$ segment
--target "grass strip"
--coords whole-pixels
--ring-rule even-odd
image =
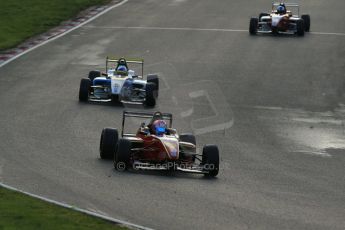
[[[102,5],[110,2],[112,0],[0,0],[0,51],[14,47],[30,37],[43,33],[53,27],[58,26],[61,22],[69,19],[76,15],[81,11],[91,6],[98,5]]]
[[[127,229],[105,220],[62,207],[34,198],[18,192],[13,191],[0,187],[0,230],[10,230],[14,229],[29,230],[38,230],[42,229],[57,230],[61,230],[65,229],[72,230],[99,230],[123,230]]]

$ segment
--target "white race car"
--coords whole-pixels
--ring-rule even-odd
[[[159,88],[159,80],[157,75],[153,74],[148,74],[146,79],[143,78],[144,59],[136,59],[112,58],[106,57],[106,72],[95,71],[90,71],[88,78],[81,78],[79,94],[79,100],[83,102],[91,101],[94,102],[104,102],[119,101],[123,103],[139,104],[143,104],[147,106],[155,106]],[[128,64],[140,64],[142,75],[136,75],[134,70],[128,69]]]
[[[254,17],[250,19],[249,32],[252,36],[258,33],[269,33],[276,34],[280,33],[291,34],[296,34],[299,36],[304,36],[304,32],[310,32],[310,15],[303,15],[299,16],[299,5],[295,3],[286,3],[276,2],[272,4],[272,9],[270,13],[261,13],[258,18]]]

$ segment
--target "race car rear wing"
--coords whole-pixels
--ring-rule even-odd
[[[144,59],[134,58],[125,58],[126,62],[128,63],[137,64],[141,64],[142,74],[141,76],[143,76],[144,68]],[[124,57],[116,58],[118,57],[111,57],[107,56],[106,61],[106,73],[108,72],[108,68],[109,64],[107,63],[116,63],[122,58]]]
[[[287,7],[293,8],[297,8],[297,16],[299,16],[299,4],[295,3],[291,3],[279,2],[272,2],[272,11],[274,11],[278,5],[279,6],[281,4],[283,4]]]
[[[278,2],[272,2],[272,6],[280,6],[278,5],[283,4],[288,7],[296,7],[300,6],[296,3],[292,3]]]
[[[169,122],[168,125],[170,129],[172,126],[172,114],[170,113],[150,112],[129,111],[123,111],[123,116],[122,125],[121,136],[133,136],[136,134],[124,134],[124,129],[126,117],[130,117],[145,118],[150,118],[153,120],[154,118],[159,116],[159,118],[165,120]]]

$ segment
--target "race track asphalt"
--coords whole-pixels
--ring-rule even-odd
[[[21,57],[0,69],[0,181],[26,191],[155,229],[345,229],[345,141],[344,120],[345,24],[341,22],[345,1],[301,0],[301,11],[311,15],[311,32],[302,37],[290,36],[250,36],[247,31],[250,17],[270,8],[270,1],[232,0],[130,0],[125,4],[112,10],[88,24]],[[100,160],[98,151],[100,134],[103,127],[120,127],[123,110],[148,110],[140,107],[116,106],[78,103],[79,80],[93,69],[103,69],[107,55],[145,58],[145,73],[158,73],[162,83],[158,104],[155,110],[174,113],[174,126],[181,132],[193,131],[197,136],[198,149],[208,143],[218,144],[221,154],[221,168],[218,178],[209,180],[197,175],[138,172],[118,172],[113,169],[112,162]]]

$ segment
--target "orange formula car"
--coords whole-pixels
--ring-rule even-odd
[[[118,130],[114,128],[103,128],[100,141],[100,157],[103,159],[114,159],[114,167],[118,170],[134,169],[155,170],[168,170],[203,174],[207,176],[213,177],[217,176],[219,169],[219,151],[217,145],[205,145],[201,154],[197,153],[196,148],[196,140],[194,135],[190,134],[178,134],[176,130],[172,128],[172,114],[157,112],[152,113],[142,112],[132,112],[124,111],[123,115],[121,137],[119,138]],[[126,119],[130,118],[133,122],[133,118],[147,120],[148,124],[143,121],[135,133],[124,133]]]

